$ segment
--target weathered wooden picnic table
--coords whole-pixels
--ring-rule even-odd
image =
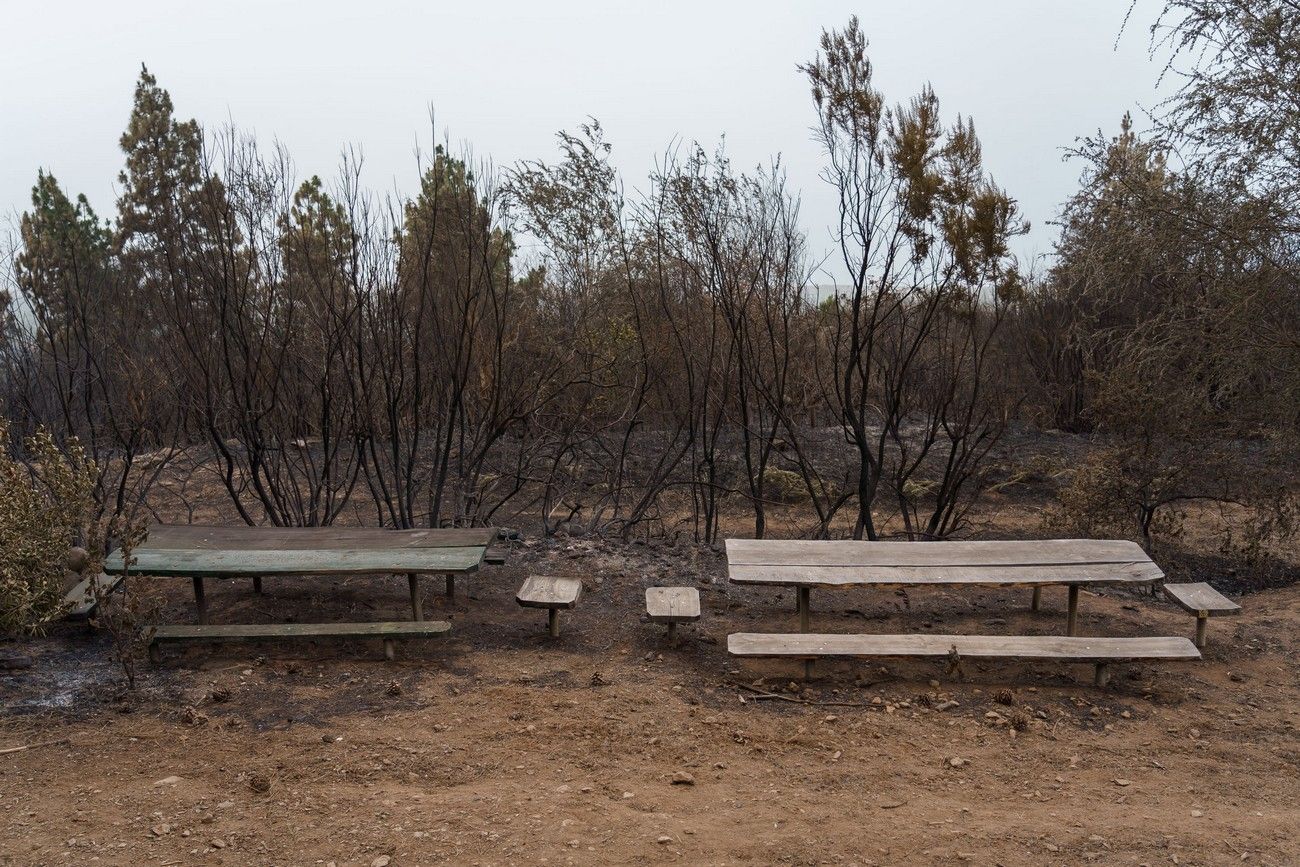
[[[192,578],[199,623],[207,623],[204,578],[252,577],[255,591],[261,592],[261,578],[270,576],[404,574],[408,575],[414,621],[424,620],[418,576],[425,574],[444,574],[448,596],[453,596],[455,575],[477,572],[496,533],[492,528],[399,530],[376,528],[319,527],[305,528],[183,525],[153,524],[144,542],[132,551],[132,563],[125,564],[120,550],[107,558],[104,567],[106,573]]]
[[[1034,589],[1033,608],[1037,609],[1042,586],[1068,587],[1067,635],[1076,635],[1079,589],[1087,585],[1148,584],[1163,579],[1163,572],[1136,543],[1118,540],[953,541],[935,542],[764,540],[728,539],[726,543],[730,581],[739,584],[789,586],[797,588],[800,631],[808,633],[810,589],[874,585],[897,586],[1022,586]]]

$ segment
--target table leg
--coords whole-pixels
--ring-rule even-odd
[[[1032,593],[1031,610],[1035,612],[1040,610],[1042,587],[1034,587]]]
[[[199,624],[207,624],[207,610],[205,598],[205,594],[204,581],[203,577],[193,577],[193,583],[194,593],[198,620]]]
[[[258,576],[252,579],[254,592],[259,595],[263,594],[262,578]]]
[[[417,573],[409,573],[408,576],[413,617],[414,621],[423,621],[422,600],[419,582],[419,577]]]
[[[798,607],[800,626],[800,631],[805,633],[809,631],[810,596],[810,588],[806,587],[800,587],[797,589],[798,599]]]
[[[1068,589],[1067,632],[1067,636],[1074,636],[1077,632],[1077,620],[1079,593],[1079,585],[1070,585]]]
[[[450,574],[446,575],[446,584],[445,595],[450,600],[454,599],[455,595],[455,576]]]
[[[1204,612],[1200,612],[1197,617],[1195,645],[1199,648],[1204,649],[1206,645],[1206,629],[1209,615]]]

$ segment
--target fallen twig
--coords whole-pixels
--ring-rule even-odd
[[[23,745],[14,747],[0,749],[0,755],[11,754],[41,747],[59,745],[69,743],[71,739],[65,738],[60,739]]]
[[[762,690],[747,684],[727,680],[728,685],[751,692],[756,700],[779,700],[794,703],[817,706],[862,707],[869,707],[870,703],[862,702],[828,701],[813,700],[787,696]]]

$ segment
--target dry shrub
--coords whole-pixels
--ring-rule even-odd
[[[32,461],[30,468],[7,452],[0,454],[0,633],[36,633],[62,611],[64,560],[73,542],[84,533],[92,503],[92,490],[97,468],[74,440],[63,453],[47,430],[42,428],[25,442]],[[9,421],[0,418],[0,443],[9,441]]]

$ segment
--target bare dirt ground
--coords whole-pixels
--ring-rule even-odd
[[[102,642],[69,625],[32,646],[35,668],[0,679],[7,709],[0,721],[0,747],[62,741],[0,756],[0,864],[356,864],[511,863],[874,864],[957,862],[1017,864],[1296,863],[1300,858],[1300,660],[1296,651],[1300,589],[1271,590],[1248,597],[1243,616],[1213,622],[1207,658],[1200,663],[1127,667],[1105,691],[1093,689],[1086,666],[970,666],[960,681],[931,664],[825,665],[811,685],[793,684],[795,664],[733,662],[722,649],[731,630],[795,628],[791,594],[725,585],[722,557],[708,548],[556,541],[519,548],[508,566],[487,570],[452,604],[435,594],[432,609],[456,626],[447,641],[410,643],[391,665],[370,644],[241,646],[172,652],[161,667],[146,670],[139,698],[120,700]],[[1028,612],[1026,592],[814,592],[814,623],[828,630],[1060,631],[1064,600],[1047,593],[1044,612]],[[400,579],[348,580],[336,595],[320,580],[272,582],[260,598],[243,581],[222,583],[209,603],[236,623],[286,610],[328,618],[402,616],[405,600]],[[1192,621],[1168,604],[1145,597],[1084,595],[1082,627],[1107,634],[1187,634]],[[552,643],[541,612],[519,610],[511,597],[523,574],[540,569],[586,576],[589,594]],[[686,580],[701,587],[706,616],[670,647],[660,627],[638,621],[643,586]],[[170,589],[169,617],[186,620],[190,603],[181,581]]]
[[[1300,864],[1300,592],[1292,573],[1243,598],[1244,614],[1212,621],[1206,659],[1193,663],[1121,666],[1107,689],[1094,689],[1088,666],[965,663],[962,678],[933,663],[819,664],[816,680],[804,684],[797,663],[735,661],[724,652],[728,632],[796,630],[792,593],[729,586],[722,553],[707,546],[531,538],[513,548],[507,564],[462,581],[452,602],[429,580],[427,611],[454,624],[446,640],[410,642],[387,664],[375,643],[270,643],[170,650],[161,666],[144,665],[140,689],[125,695],[106,638],[70,623],[21,648],[36,663],[27,671],[0,672],[0,865],[158,864],[933,864]],[[824,631],[1062,633],[1065,591],[1047,591],[1042,612],[1029,612],[1029,592],[933,589],[903,595],[889,590],[813,591],[813,627]],[[270,580],[259,597],[245,581],[223,582],[208,592],[218,622],[405,619],[409,612],[403,578]],[[1192,634],[1193,620],[1161,598],[1083,593],[1083,634]],[[512,595],[529,572],[581,575],[588,591],[556,641],[546,637],[544,612],[518,608]],[[642,621],[644,587],[686,583],[700,588],[705,616],[671,647],[660,627]],[[1007,538],[1033,523],[1036,504],[992,499],[983,535]],[[167,622],[193,622],[188,582],[164,580]],[[1202,578],[1225,566],[1212,556],[1187,556],[1168,568],[1174,578]]]

